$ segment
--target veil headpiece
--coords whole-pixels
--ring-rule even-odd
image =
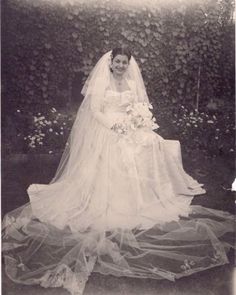
[[[84,99],[79,109],[63,154],[54,178],[52,179],[51,183],[70,177],[71,173],[83,165],[83,159],[88,158],[89,148],[90,146],[94,146],[94,140],[98,127],[96,121],[93,117],[93,114],[91,110],[91,102],[96,96],[96,100],[103,99],[105,92],[111,81],[112,74],[110,70],[111,56],[112,51],[109,51],[102,56],[93,69],[87,79],[83,87],[81,92],[84,97]],[[144,83],[139,67],[133,56],[131,56],[128,67],[125,74],[125,78],[130,88],[134,93],[137,102],[149,102]]]
[[[85,98],[89,95],[99,94],[103,96],[105,90],[108,86],[110,82],[110,78],[112,74],[110,70],[110,67],[112,51],[109,51],[102,56],[95,66],[91,72],[84,85],[81,92],[85,97]],[[143,79],[138,65],[136,61],[132,55],[131,57],[128,68],[125,74],[125,78],[126,78],[128,82],[135,86],[135,92],[138,97],[138,101],[148,101],[148,97],[146,91]]]

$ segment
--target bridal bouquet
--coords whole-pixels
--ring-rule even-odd
[[[139,102],[137,103],[133,103],[129,104],[126,108],[126,112],[127,114],[126,119],[123,120],[123,122],[117,123],[113,125],[112,130],[120,134],[126,134],[130,132],[135,131],[141,128],[146,128],[150,130],[154,130],[159,128],[158,124],[156,123],[156,119],[154,118],[152,112],[149,110],[153,109],[152,105],[149,103]]]

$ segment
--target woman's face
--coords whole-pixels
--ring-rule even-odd
[[[128,67],[129,63],[128,57],[125,55],[121,55],[119,54],[114,57],[114,58],[111,65],[111,69],[113,70],[113,74],[117,75],[118,76],[122,76],[126,71]]]

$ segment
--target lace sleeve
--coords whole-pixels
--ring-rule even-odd
[[[105,127],[110,129],[111,128],[113,124],[106,115],[102,111],[102,100],[99,96],[95,95],[92,95],[91,99],[91,103],[90,105],[92,113],[96,120],[100,122]]]

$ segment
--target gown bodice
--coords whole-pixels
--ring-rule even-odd
[[[103,109],[104,113],[126,113],[126,109],[129,104],[135,101],[135,97],[134,93],[130,90],[122,91],[124,92],[119,92],[109,89],[107,90],[106,90],[103,103]]]

